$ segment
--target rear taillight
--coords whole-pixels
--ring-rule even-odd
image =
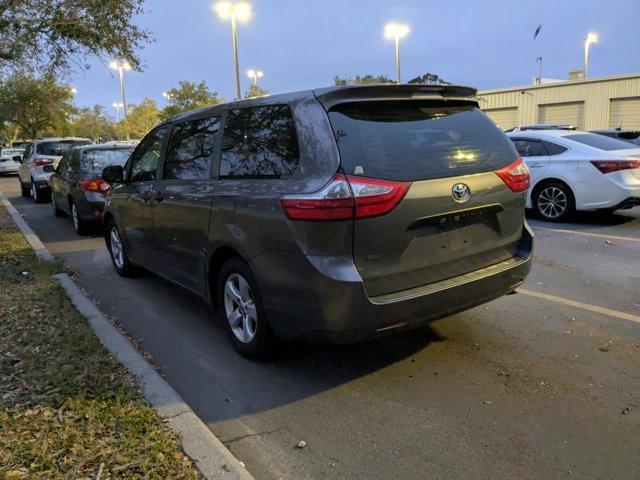
[[[286,195],[281,198],[281,203],[284,210],[289,219],[303,221],[331,221],[367,218],[384,215],[392,211],[404,197],[412,183],[406,182],[397,182],[336,174],[330,182],[324,188],[317,192],[309,194]]]
[[[525,191],[529,188],[530,182],[529,170],[522,158],[518,157],[515,161],[499,170],[495,172],[513,192],[520,192]]]
[[[640,160],[599,160],[589,162],[598,169],[601,173],[606,174],[618,171],[625,170],[640,168]]]
[[[110,186],[107,182],[100,178],[93,179],[83,180],[80,185],[84,191],[89,191],[103,194],[107,193],[110,188]]]
[[[53,160],[52,159],[44,158],[38,158],[34,160],[34,165],[40,167],[52,164],[53,162]]]

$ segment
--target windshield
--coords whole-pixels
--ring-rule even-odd
[[[629,142],[602,135],[589,133],[583,134],[576,134],[564,136],[563,138],[605,151],[626,149],[633,148]]]
[[[382,101],[356,102],[337,105],[330,111],[329,115],[340,152],[342,165],[346,173],[399,181],[423,180],[471,174],[497,170],[513,162],[517,154],[512,144],[503,132],[481,111],[475,106],[465,102],[423,101]]]
[[[85,150],[82,157],[81,169],[87,171],[100,172],[108,166],[116,165],[123,166],[124,165],[135,148],[129,148],[100,149],[90,150]]]
[[[37,144],[36,153],[41,155],[56,156],[62,156],[66,152],[72,148],[79,145],[88,145],[92,142],[85,140],[62,140],[58,141],[44,142]]]

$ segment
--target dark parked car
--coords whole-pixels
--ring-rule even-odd
[[[618,129],[611,129],[607,130],[592,130],[591,133],[595,133],[624,141],[640,147],[640,131],[634,131]]]
[[[107,168],[102,177],[114,183],[104,211],[105,238],[116,271],[125,277],[141,266],[206,297],[220,309],[235,347],[245,355],[261,355],[273,345],[273,338],[307,338],[346,342],[413,328],[505,295],[522,283],[530,269],[533,235],[524,220],[525,196],[529,183],[528,171],[509,140],[478,107],[473,88],[450,86],[405,85],[331,88],[244,100],[194,111],[163,122],[140,142],[125,168]]]
[[[70,215],[76,232],[80,235],[84,234],[89,226],[100,223],[106,193],[110,187],[101,177],[103,169],[114,165],[123,166],[133,151],[135,145],[115,142],[73,148],[64,154],[50,180],[52,193],[51,197],[53,209],[56,216]]]

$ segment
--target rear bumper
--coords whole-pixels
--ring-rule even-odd
[[[640,206],[640,193],[638,196],[634,196],[628,197],[620,202],[610,207],[603,209],[604,210],[613,210],[628,209],[632,208],[636,206]]]
[[[345,343],[373,338],[402,330],[415,328],[449,315],[471,308],[508,294],[524,281],[531,268],[533,235],[529,228],[525,227],[517,256],[504,262],[463,275],[432,284],[386,295],[368,298],[361,279],[346,267],[340,279],[329,278],[303,256],[281,255],[276,259],[266,255],[255,258],[253,264],[263,296],[266,311],[275,334],[282,338],[300,338],[337,343]]]
[[[0,162],[0,173],[17,173],[19,169],[20,165],[20,164],[8,161],[6,162]]]
[[[84,199],[75,200],[78,213],[81,220],[85,222],[90,222],[101,223],[102,213],[104,209],[105,202],[104,201],[104,197],[100,194],[92,192],[83,192],[84,196]]]

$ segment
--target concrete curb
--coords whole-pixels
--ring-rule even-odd
[[[34,250],[37,256],[42,260],[50,262],[54,261],[54,258],[30,227],[27,224],[19,213],[6,197],[5,195],[0,192],[0,201],[7,209],[9,213],[20,230]]]
[[[165,423],[180,439],[184,452],[193,460],[201,474],[208,480],[218,479],[233,480],[254,480],[247,470],[217,438],[171,386],[158,373],[153,367],[102,313],[66,273],[52,275],[58,280],[75,307],[87,320],[101,342],[110,352],[138,380],[146,399]],[[40,259],[54,262],[54,258],[4,195],[0,192],[0,200],[7,209],[21,231]]]

